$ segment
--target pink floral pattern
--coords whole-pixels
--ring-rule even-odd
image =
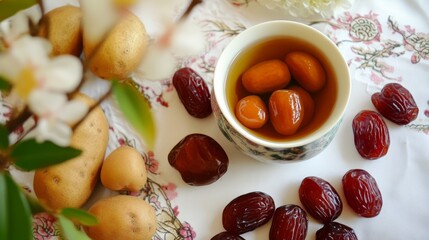
[[[391,64],[395,58],[406,57],[412,65],[419,64],[428,64],[429,56],[429,33],[420,32],[410,25],[401,25],[391,15],[384,19],[377,13],[371,11],[366,14],[353,14],[349,12],[345,12],[337,18],[322,22],[312,24],[327,23],[329,27],[326,33],[340,48],[351,52],[353,57],[347,60],[350,67],[354,67],[358,71],[370,71],[369,79],[374,86],[382,86],[390,81],[402,82],[404,78],[395,66]],[[429,124],[412,123],[406,126],[412,129],[428,134],[429,132]],[[427,110],[423,110],[426,118],[428,117]]]
[[[44,213],[39,213],[41,214],[34,215],[33,218],[33,235],[35,240],[49,240],[60,239],[60,231],[56,223],[56,219],[54,216]]]

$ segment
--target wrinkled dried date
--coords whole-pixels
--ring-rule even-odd
[[[195,117],[200,118],[204,118],[208,116],[212,113],[211,102],[211,96],[208,88],[205,82],[202,77],[191,68],[186,67],[180,69],[176,71],[173,77],[173,84],[182,103],[189,114]]]
[[[405,125],[411,122],[416,119],[419,112],[417,105],[413,97],[409,91],[401,85],[397,83],[390,83],[385,85],[379,93],[374,93],[371,98],[372,102],[379,113],[391,121],[397,124],[401,125]]]
[[[343,205],[341,200],[337,192],[330,183],[320,178],[316,177],[306,177],[301,183],[299,190],[299,197],[301,202],[304,206],[308,213],[316,219],[324,223],[330,222],[334,220],[341,214]]]
[[[364,217],[373,217],[377,216],[380,212],[382,207],[383,202],[381,193],[375,180],[368,172],[362,169],[352,169],[347,172],[343,177],[342,181],[344,193],[346,197],[347,202],[354,211],[358,214]]]
[[[331,222],[326,224],[320,229],[316,232],[316,240],[358,240],[358,239],[353,229],[346,225],[336,222]]]
[[[306,212],[302,208],[298,206],[293,204],[289,204],[277,208],[274,213],[272,223],[269,234],[269,240],[305,240],[307,233],[308,221]]]
[[[224,209],[222,215],[222,220],[223,226],[227,231],[231,233],[240,234],[251,231],[260,226],[268,222],[274,214],[275,208],[274,200],[268,194],[261,192],[251,192],[240,196],[232,200]]]
[[[352,125],[353,132],[354,136],[354,141],[356,149],[363,158],[371,160],[377,159],[384,156],[387,152],[389,148],[390,142],[389,132],[386,124],[379,113],[369,110],[363,110],[357,114],[353,120]]]
[[[227,170],[229,162],[228,156],[221,146],[212,138],[203,134],[190,134],[184,138],[177,144],[173,148],[168,155],[168,160],[171,166],[172,166],[179,171],[183,180],[190,185],[206,185],[212,183],[220,178]]]
[[[211,240],[246,240],[240,236],[239,235],[227,232],[222,232],[212,237]]]

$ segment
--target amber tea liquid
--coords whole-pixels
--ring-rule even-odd
[[[245,70],[258,63],[266,60],[279,59],[283,61],[287,53],[294,51],[303,51],[312,55],[318,59],[324,68],[326,75],[326,83],[322,90],[315,93],[310,93],[314,101],[315,106],[313,118],[310,123],[304,127],[299,129],[296,133],[290,136],[283,135],[276,132],[270,122],[270,121],[259,129],[248,129],[256,136],[272,141],[278,142],[288,140],[293,140],[308,135],[316,130],[327,120],[333,109],[337,96],[337,80],[333,70],[333,66],[328,61],[326,57],[312,44],[299,39],[291,38],[273,38],[257,43],[237,55],[230,67],[226,87],[227,99],[230,110],[233,114],[237,101],[250,94],[244,88],[241,83],[241,77]],[[262,97],[266,103],[268,102],[269,94]],[[296,83],[292,80],[286,88]]]

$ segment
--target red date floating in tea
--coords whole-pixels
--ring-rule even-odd
[[[232,200],[224,209],[222,215],[222,222],[225,229],[226,230],[231,233],[240,234],[251,231],[258,227],[263,225],[269,221],[272,217],[274,213],[275,209],[274,201],[271,196],[265,193],[261,192],[251,192],[240,196]]]
[[[224,175],[227,170],[229,162],[228,156],[219,143],[218,143],[212,138],[203,134],[190,134],[184,138],[177,144],[173,148],[168,155],[168,160],[171,166],[172,166],[179,171],[183,180],[190,185],[200,186],[201,185],[206,185],[214,182]]]
[[[176,71],[173,77],[173,84],[182,103],[189,114],[197,118],[204,118],[208,116],[212,113],[211,102],[211,96],[208,88],[205,82],[202,77],[191,68],[186,67],[180,69]]]
[[[303,105],[298,93],[292,90],[277,90],[270,95],[269,102],[269,111],[271,122],[275,130],[279,133],[285,135],[291,135],[295,133],[299,128],[304,118],[304,110],[302,106]]]
[[[352,169],[347,172],[343,177],[342,181],[344,193],[346,197],[347,202],[352,209],[358,214],[364,217],[373,217],[377,216],[380,212],[382,207],[383,202],[381,193],[375,180],[368,172],[362,169]]]
[[[377,159],[384,156],[387,152],[389,148],[390,142],[389,132],[386,124],[379,113],[373,111],[367,110],[363,110],[357,114],[353,120],[352,125],[353,132],[354,136],[354,141],[356,149],[363,158],[371,160]]]
[[[409,91],[401,85],[397,83],[389,83],[384,86],[380,93],[374,93],[371,98],[372,102],[376,108],[379,113],[391,121],[397,124],[401,125],[405,125],[411,122],[416,119],[419,112],[417,105],[413,97]]]

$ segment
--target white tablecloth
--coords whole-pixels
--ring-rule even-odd
[[[157,123],[158,135],[154,151],[147,151],[143,143],[120,116],[110,100],[102,104],[111,125],[108,153],[121,144],[128,144],[136,148],[144,155],[148,165],[151,191],[137,194],[150,202],[157,210],[160,225],[156,239],[208,239],[223,230],[221,217],[224,206],[235,197],[251,191],[262,191],[272,196],[277,206],[291,203],[301,205],[298,196],[298,190],[301,180],[308,176],[318,176],[328,181],[337,189],[344,203],[344,209],[337,221],[352,227],[360,240],[394,239],[429,239],[429,206],[429,103],[429,3],[425,0],[409,0],[387,1],[364,0],[356,2],[351,8],[337,14],[334,18],[311,25],[330,37],[339,47],[349,65],[352,81],[352,95],[344,120],[335,138],[326,150],[314,158],[304,162],[281,165],[264,164],[251,159],[239,152],[221,134],[213,116],[203,119],[196,119],[187,114],[169,80],[158,82],[144,82],[141,89],[152,102]],[[268,10],[255,1],[237,1],[235,5],[225,0],[206,0],[191,13],[191,19],[201,25],[206,32],[207,44],[206,51],[200,55],[182,59],[181,66],[189,66],[201,74],[211,88],[213,73],[219,55],[231,39],[246,28],[260,22],[278,19],[298,20],[279,10]],[[407,88],[414,96],[420,111],[417,119],[408,126],[398,126],[386,120],[390,133],[391,145],[386,156],[374,161],[364,160],[357,152],[354,146],[351,124],[353,117],[362,109],[376,110],[370,100],[372,94],[390,82],[398,82]],[[228,171],[221,179],[211,185],[196,187],[185,184],[181,179],[179,173],[168,164],[167,155],[175,144],[189,133],[204,133],[218,141],[226,151],[230,160]],[[352,168],[363,168],[374,176],[383,195],[384,204],[380,215],[374,218],[363,218],[354,213],[346,203],[341,184],[341,177]],[[255,230],[242,235],[246,240],[267,239],[271,222]],[[155,33],[157,29],[151,14],[146,14],[143,9],[135,8],[135,12],[141,17],[150,33]],[[107,88],[103,82],[95,81],[87,85],[84,91],[95,98]],[[307,239],[315,239],[315,232],[323,226],[310,217]],[[85,207],[89,206],[97,199],[114,194],[100,187]],[[36,227],[47,221],[47,216],[39,216],[34,223]],[[38,239],[49,239],[53,234],[41,234]],[[31,183],[22,181],[31,190]],[[65,0],[51,5],[64,4]]]

